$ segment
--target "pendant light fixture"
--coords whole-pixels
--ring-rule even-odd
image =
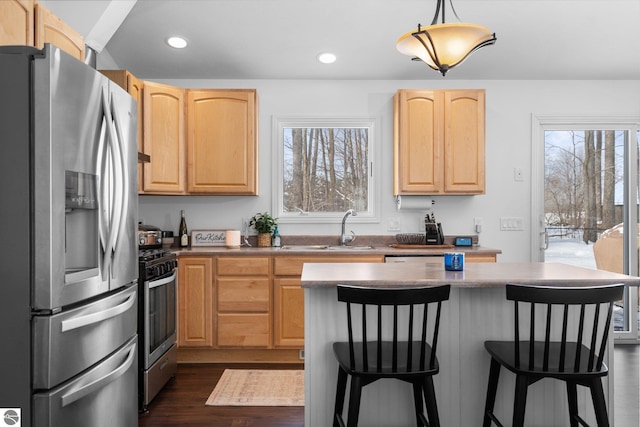
[[[408,32],[399,38],[396,46],[398,50],[405,55],[412,56],[414,60],[421,60],[433,69],[439,71],[444,77],[447,71],[463,62],[470,54],[482,47],[494,44],[496,40],[495,33],[491,33],[489,29],[481,25],[461,22],[453,6],[452,0],[449,0],[451,11],[459,22],[445,23],[445,0],[437,0],[437,8],[430,26],[422,27],[419,23],[417,30]]]

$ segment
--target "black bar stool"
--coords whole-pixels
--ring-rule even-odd
[[[570,422],[570,427],[589,426],[578,414],[577,385],[588,387],[591,393],[598,427],[609,426],[607,411],[601,378],[608,375],[608,369],[603,360],[610,327],[614,302],[623,297],[624,284],[599,287],[564,288],[506,285],[507,300],[514,301],[515,315],[515,341],[486,341],[484,345],[491,356],[491,360],[483,426],[488,427],[494,422],[497,426],[503,426],[493,413],[501,365],[517,375],[512,426],[523,426],[528,386],[544,378],[553,378],[566,382]],[[529,324],[529,336],[520,341],[520,329],[526,329],[527,320]],[[528,316],[519,316],[522,305],[529,308]],[[573,328],[578,328],[574,337],[569,331]],[[539,319],[536,314],[543,314]]]
[[[442,302],[449,299],[450,285],[436,287],[383,289],[338,286],[338,300],[346,303],[349,342],[335,342],[332,347],[339,366],[333,426],[346,426],[342,416],[346,391],[347,377],[351,377],[347,426],[357,427],[362,388],[380,379],[393,378],[412,384],[417,426],[436,427],[440,425],[432,376],[440,372],[436,352]],[[361,338],[354,339],[353,316],[361,315]],[[383,340],[382,325],[391,325],[391,340]],[[368,327],[367,316],[368,312],[373,323]],[[399,334],[407,328],[406,340]],[[425,404],[428,420],[423,412]]]

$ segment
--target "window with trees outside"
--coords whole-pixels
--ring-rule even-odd
[[[277,151],[277,162],[274,166],[274,181],[276,194],[274,210],[282,222],[334,222],[341,219],[345,211],[352,209],[358,212],[358,220],[370,221],[375,218],[374,175],[372,170],[375,154],[375,119],[367,119],[275,118],[274,128]]]

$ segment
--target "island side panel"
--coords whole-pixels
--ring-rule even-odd
[[[452,288],[450,299],[443,313],[438,353],[441,372],[434,378],[440,416],[442,425],[459,426],[479,425],[482,419],[490,359],[483,346],[486,339],[512,339],[513,305],[505,300],[505,288]],[[332,425],[337,367],[331,348],[332,341],[346,340],[346,316],[344,306],[338,303],[335,288],[305,288],[305,425],[313,427]],[[410,387],[398,381],[380,381],[364,388],[361,410],[361,424],[369,426],[415,426]],[[529,387],[526,420],[527,425],[565,425],[568,415],[565,386],[557,381],[545,380]],[[500,381],[496,412],[508,425],[511,416],[515,380],[513,375],[503,369]],[[587,421],[594,419],[590,395],[584,388],[579,387],[579,409]],[[604,380],[605,395],[611,393],[610,381]],[[610,418],[613,419],[612,408],[608,403]],[[609,356],[612,349],[610,341]]]
[[[347,340],[346,326],[347,322],[345,305],[337,302],[336,288],[306,288],[305,293],[305,426],[323,426],[332,425],[332,421],[338,368],[332,350],[332,342],[339,340]],[[373,427],[404,426],[415,426],[412,392],[410,384],[389,380],[375,383],[365,387],[361,403],[360,416],[360,424]],[[452,326],[457,331],[457,319],[450,317],[456,310],[444,309],[441,318],[442,329],[439,338],[439,347],[454,360],[453,364],[441,360],[441,373],[434,377],[440,415],[441,425],[460,425],[460,398],[459,387],[460,381],[457,358],[459,353],[459,341],[457,333],[442,332]],[[447,378],[441,374],[445,365]],[[456,304],[455,300],[450,300],[447,305]]]

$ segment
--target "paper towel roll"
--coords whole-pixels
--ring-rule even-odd
[[[240,246],[240,231],[238,230],[227,230],[226,232],[226,236],[225,243],[227,247],[232,248],[239,248]]]
[[[397,211],[415,211],[419,210],[422,211],[430,210],[435,201],[429,197],[423,196],[400,196],[400,195],[396,197],[396,203]]]

